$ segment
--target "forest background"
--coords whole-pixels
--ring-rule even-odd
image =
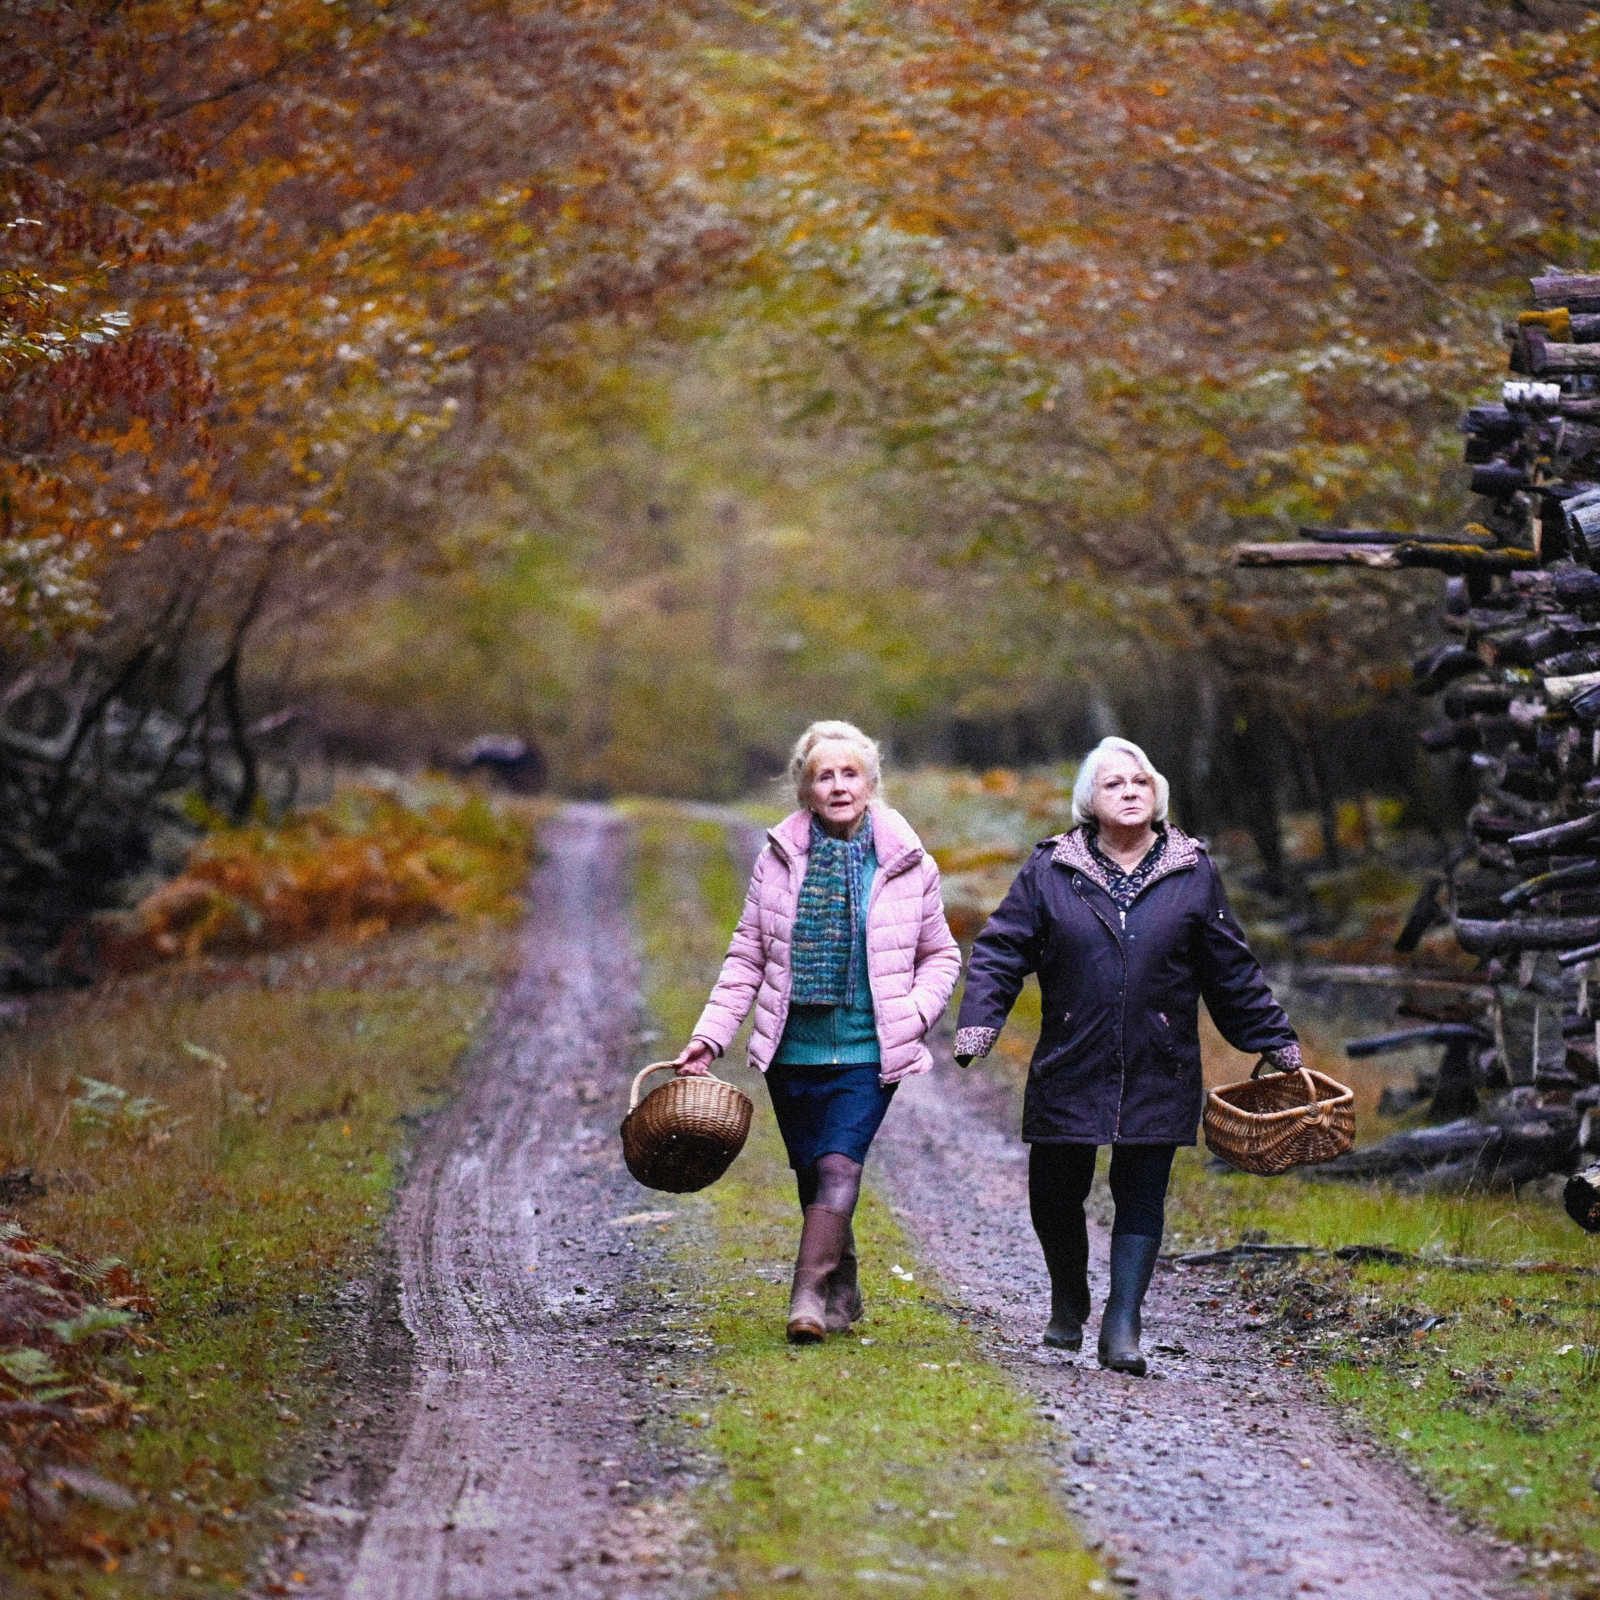
[[[38,986],[85,913],[120,903],[132,958],[224,951],[225,961],[0,1007],[13,1082],[0,1166],[41,1247],[6,1225],[13,1273],[68,1276],[82,1314],[1,1353],[7,1400],[70,1396],[73,1428],[110,1430],[82,1507],[49,1537],[105,1569],[142,1560],[151,1593],[200,1593],[253,1560],[242,1507],[271,1493],[275,1442],[322,1402],[307,1364],[328,1284],[379,1226],[406,1138],[505,979],[507,940],[473,912],[515,917],[538,805],[511,816],[434,780],[342,792],[272,828],[212,826],[282,815],[339,763],[449,764],[478,732],[530,740],[558,793],[736,797],[763,780],[810,717],[845,714],[884,736],[896,762],[1020,766],[1075,754],[1112,725],[1148,744],[1191,827],[1247,826],[1270,873],[1280,810],[1379,790],[1447,832],[1466,809],[1466,776],[1420,748],[1407,663],[1435,637],[1436,575],[1234,569],[1229,547],[1313,525],[1451,531],[1473,514],[1457,419],[1505,373],[1501,331],[1544,266],[1600,270],[1600,17],[1566,0],[1263,3],[587,0],[0,0],[0,990]],[[1367,1266],[1344,1385],[1445,1482],[1462,1461],[1506,1461],[1467,1494],[1510,1536],[1575,1548],[1592,1538],[1593,1311],[1575,1287],[1506,1318],[1516,1272],[1425,1283]],[[904,801],[944,852],[953,918],[971,933],[1027,836],[1060,818],[1060,774],[902,777]],[[1383,1199],[1397,1245],[1514,1258],[1526,1236],[1498,1197],[1431,1213]],[[707,889],[687,924],[664,869],[647,944],[713,962],[732,912]],[[1292,1224],[1238,1189],[1194,1224],[1208,1239]],[[1291,1226],[1332,1245],[1383,1235],[1369,1212],[1303,1210]],[[1355,893],[1340,959],[1392,932]],[[0,1441],[0,1501],[32,1471],[15,1435]],[[738,896],[721,842],[702,839],[704,880]],[[1401,1348],[1392,1372],[1364,1366],[1381,1317]],[[34,1501],[15,1498],[23,1547],[44,1551]],[[1562,1441],[1536,1466],[1523,1428]]]
[[[883,734],[901,761],[1024,762],[1075,752],[1112,725],[1149,744],[1191,826],[1239,821],[1270,842],[1277,805],[1377,787],[1453,819],[1451,773],[1418,754],[1406,663],[1430,633],[1437,578],[1231,570],[1228,547],[1311,524],[1450,531],[1469,513],[1457,419],[1504,371],[1500,329],[1541,267],[1599,265],[1600,22],[1588,5],[1300,0],[1240,5],[957,1],[659,5],[632,0],[152,0],[142,5],[9,0],[0,9],[0,626],[0,909],[66,919],[147,872],[178,791],[239,819],[289,799],[287,756],[440,761],[477,731],[532,739],[564,792],[735,795],[772,771],[812,715],[849,715]]]

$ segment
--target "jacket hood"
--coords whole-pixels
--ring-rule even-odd
[[[917,834],[902,814],[890,807],[874,802],[868,808],[873,824],[875,849],[881,870],[886,873],[899,870],[905,864],[924,853],[924,848]],[[791,861],[801,861],[809,854],[811,811],[800,808],[767,832],[767,837],[778,852]]]
[[[1104,872],[1089,848],[1085,828],[1080,826],[1058,837],[1051,858],[1052,863],[1080,872],[1109,894],[1110,888]],[[1203,847],[1197,840],[1170,824],[1164,827],[1165,843],[1163,854],[1146,887],[1173,872],[1189,869],[1197,864]]]

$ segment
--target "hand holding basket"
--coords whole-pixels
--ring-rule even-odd
[[[1222,1086],[1208,1093],[1202,1122],[1206,1147],[1234,1167],[1256,1175],[1276,1176],[1294,1167],[1328,1161],[1350,1149],[1354,1138],[1353,1091],[1326,1075],[1304,1067],[1262,1075],[1267,1063],[1261,1060],[1248,1080]]]

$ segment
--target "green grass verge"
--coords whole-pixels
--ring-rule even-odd
[[[869,1190],[857,1219],[870,1316],[855,1335],[799,1350],[783,1343],[783,1318],[797,1223],[792,1181],[761,1090],[741,1070],[730,1073],[758,1099],[756,1124],[747,1148],[725,1180],[687,1202],[709,1241],[711,1261],[697,1261],[699,1314],[712,1342],[700,1391],[717,1396],[708,1411],[690,1416],[724,1473],[700,1498],[698,1514],[741,1600],[806,1592],[845,1597],[881,1596],[886,1587],[913,1586],[925,1596],[1067,1597],[1110,1589],[1054,1495],[1040,1430],[1027,1403],[982,1356],[975,1337],[941,1302],[885,1206]],[[636,917],[666,1051],[685,1039],[718,967],[745,884],[729,859],[720,825],[687,820],[666,808],[636,807]]]
[[[22,1597],[208,1597],[253,1583],[279,1524],[272,1513],[279,1476],[301,1443],[327,1425],[328,1383],[343,1325],[327,1301],[333,1276],[359,1270],[383,1222],[409,1117],[440,1101],[457,1059],[502,981],[509,942],[499,927],[440,925],[354,947],[321,946],[237,965],[226,974],[154,976],[86,993],[0,1043],[0,1069],[9,1087],[0,1119],[0,1169],[30,1164],[50,1187],[24,1214],[29,1231],[91,1257],[116,1256],[127,1262],[156,1303],[140,1350],[108,1358],[108,1375],[134,1388],[139,1412],[131,1429],[101,1435],[90,1465],[136,1497],[133,1509],[77,1501],[37,1538],[0,1556],[0,1589]],[[114,1085],[113,1116],[84,1114],[84,1078]]]
[[[1316,1370],[1335,1397],[1352,1408],[1467,1518],[1523,1547],[1559,1593],[1600,1597],[1600,1244],[1575,1229],[1548,1194],[1423,1196],[1372,1185],[1224,1176],[1205,1171],[1202,1152],[1188,1152],[1177,1168],[1170,1214],[1174,1247],[1201,1247],[1244,1239],[1303,1243],[1330,1249],[1357,1243],[1381,1245],[1418,1258],[1398,1264],[1346,1262],[1324,1257],[1240,1267],[1280,1345],[1279,1359]]]

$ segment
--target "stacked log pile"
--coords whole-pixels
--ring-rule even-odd
[[[1430,1146],[1440,1154],[1436,1174],[1503,1182],[1578,1167],[1600,1104],[1600,524],[1600,277],[1551,273],[1533,281],[1533,305],[1507,329],[1511,369],[1498,403],[1473,405],[1461,421],[1480,515],[1457,534],[1441,535],[1305,528],[1297,542],[1238,546],[1234,558],[1242,565],[1356,564],[1374,568],[1427,567],[1447,573],[1441,642],[1413,665],[1417,692],[1436,698],[1439,718],[1423,737],[1430,749],[1463,751],[1478,771],[1478,798],[1467,819],[1468,846],[1454,858],[1442,884],[1431,885],[1401,940],[1414,947],[1442,890],[1456,940],[1479,959],[1493,999],[1479,1016],[1436,1018],[1446,1049],[1439,1080],[1450,1114],[1459,1119],[1483,1087],[1498,1096],[1493,1106],[1394,1152],[1397,1170],[1425,1167]],[[1352,1175],[1381,1169],[1377,1152],[1355,1152],[1344,1164]],[[1354,1046],[1371,1054],[1388,1039]],[[1416,1029],[1393,1038],[1416,1043]]]

